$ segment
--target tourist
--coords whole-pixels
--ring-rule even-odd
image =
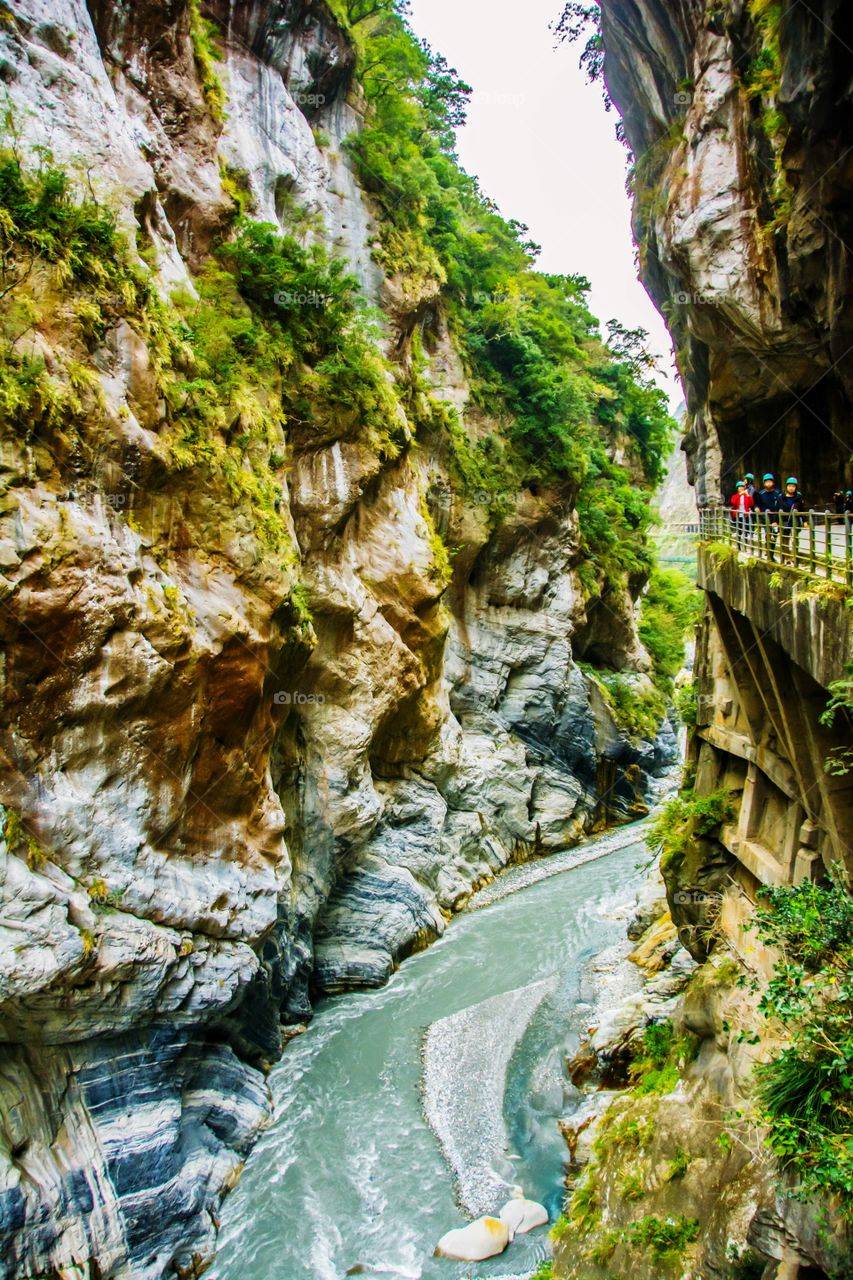
[[[749,539],[751,529],[752,515],[755,505],[753,498],[747,491],[746,479],[737,483],[735,494],[731,497],[732,518],[735,522],[736,542],[739,549],[743,549]]]
[[[774,559],[774,552],[779,529],[779,514],[782,503],[782,495],[775,483],[775,476],[771,473],[764,473],[762,487],[756,494],[754,501],[759,520],[764,529],[764,538],[770,560]]]
[[[853,514],[853,491],[849,490],[846,491],[844,503],[843,512],[847,514]]]
[[[841,515],[845,513],[845,492],[842,487],[833,494],[833,509],[836,515]]]
[[[755,478],[753,473],[747,472],[745,475],[745,488],[747,495],[754,500],[756,492]]]
[[[782,523],[782,558],[787,558],[792,531],[794,532],[793,543],[794,560],[797,554],[799,530],[803,522],[798,520],[792,513],[805,511],[805,500],[798,488],[798,481],[796,477],[788,477],[785,484],[785,491],[781,499]]]

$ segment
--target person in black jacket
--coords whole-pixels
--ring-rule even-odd
[[[805,500],[798,488],[798,481],[796,477],[789,477],[785,484],[785,490],[781,499],[781,528],[782,532],[781,549],[783,559],[789,558],[789,549],[793,532],[793,547],[795,560],[798,547],[799,537],[799,531],[803,526],[803,521],[790,513],[806,511]]]
[[[770,473],[765,473],[762,487],[755,495],[755,505],[760,527],[764,529],[764,538],[770,560],[775,558],[774,553],[778,535],[782,495],[780,490],[776,488],[775,477]]]
[[[844,508],[844,512],[848,514],[853,514],[853,491],[848,489],[845,495]]]

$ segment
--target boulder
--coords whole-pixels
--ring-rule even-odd
[[[524,1234],[537,1227],[545,1225],[549,1222],[549,1215],[544,1206],[537,1202],[525,1198],[523,1191],[520,1187],[515,1187],[512,1193],[512,1198],[503,1205],[499,1213],[500,1220],[508,1225],[513,1235]]]
[[[451,1230],[442,1237],[435,1251],[435,1255],[466,1262],[479,1262],[503,1252],[513,1237],[513,1231],[507,1223],[498,1218],[487,1216],[477,1219],[464,1228]]]

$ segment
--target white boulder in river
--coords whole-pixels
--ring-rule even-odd
[[[506,1222],[498,1218],[486,1216],[471,1222],[468,1226],[450,1231],[442,1237],[436,1249],[436,1255],[467,1262],[479,1262],[503,1252],[513,1237],[513,1232]]]
[[[549,1215],[544,1206],[537,1202],[525,1198],[523,1188],[515,1187],[512,1191],[512,1197],[501,1209],[499,1215],[500,1220],[508,1225],[512,1235],[521,1234],[528,1232],[536,1227],[544,1225],[549,1221]]]

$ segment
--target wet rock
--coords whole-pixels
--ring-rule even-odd
[[[655,898],[650,901],[639,904],[627,927],[627,937],[633,941],[639,941],[647,931],[668,909],[665,898]]]
[[[510,1229],[512,1235],[524,1234],[540,1226],[547,1224],[549,1217],[548,1212],[543,1205],[525,1198],[522,1188],[515,1188],[513,1192],[513,1198],[503,1205],[498,1216]]]
[[[436,1249],[436,1255],[467,1262],[481,1261],[504,1252],[512,1237],[511,1228],[502,1219],[491,1217],[483,1217],[463,1228],[450,1231],[443,1236]]]

